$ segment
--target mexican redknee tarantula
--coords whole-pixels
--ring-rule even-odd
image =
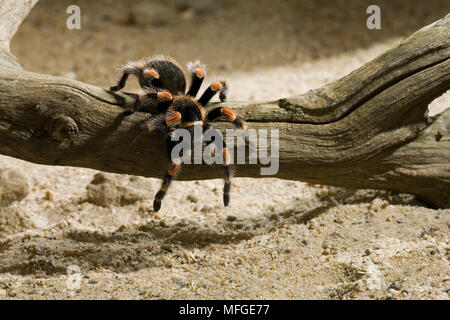
[[[166,134],[166,145],[170,159],[174,146],[179,142],[171,140],[176,128],[184,128],[192,131],[196,128],[200,128],[202,133],[209,129],[216,130],[208,123],[224,115],[227,120],[243,131],[247,130],[247,123],[227,107],[217,107],[206,113],[205,107],[212,97],[219,91],[219,97],[222,102],[226,100],[227,84],[223,81],[213,82],[198,99],[195,98],[206,74],[205,66],[200,64],[198,60],[187,64],[187,66],[191,74],[191,83],[188,91],[186,93],[186,80],[179,64],[174,59],[159,56],[128,63],[122,67],[122,75],[117,85],[113,86],[111,90],[116,91],[124,88],[129,75],[136,75],[143,91],[139,96],[130,112],[135,112],[141,109],[156,109],[160,114],[151,118],[147,126],[150,132],[156,131]],[[161,201],[165,195],[171,182],[179,171],[183,162],[183,156],[172,158],[160,189],[156,194],[153,204],[154,211],[159,211],[161,207]],[[217,147],[222,150],[223,156],[224,183],[223,198],[224,205],[228,206],[230,199],[230,180],[231,176],[230,163],[230,154],[223,138],[218,141],[217,136],[212,143],[211,153]]]

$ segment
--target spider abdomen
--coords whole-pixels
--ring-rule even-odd
[[[150,85],[155,85],[161,88],[164,88],[171,92],[174,95],[180,94],[184,94],[186,90],[186,82],[184,74],[182,70],[178,64],[173,60],[160,57],[156,57],[158,58],[153,58],[145,62],[143,66],[143,70],[155,70],[158,74],[158,79],[155,81],[149,81],[143,77],[139,77],[139,81],[141,86],[142,87]]]

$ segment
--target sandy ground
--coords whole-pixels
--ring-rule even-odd
[[[154,193],[159,188],[160,180],[108,175],[114,184],[148,190],[133,204],[104,207],[92,203],[87,187],[97,172],[89,169],[41,166],[1,156],[0,168],[10,168],[27,176],[30,192],[25,199],[0,208],[0,298],[15,299],[174,299],[255,299],[448,299],[450,294],[449,242],[450,210],[435,210],[427,208],[412,196],[372,190],[348,190],[276,179],[234,179],[230,207],[224,209],[221,202],[222,180],[174,182],[158,215],[150,210]],[[116,67],[127,60],[160,53],[172,55],[183,64],[197,57],[209,65],[208,79],[225,78],[231,83],[230,101],[242,101],[281,97],[303,92],[339,78],[393,46],[403,37],[446,14],[450,9],[449,1],[382,1],[382,30],[370,31],[365,28],[367,1],[279,1],[275,8],[271,1],[219,1],[219,5],[176,9],[184,1],[170,1],[161,14],[141,17],[143,4],[129,1],[42,1],[33,10],[13,40],[12,49],[26,69],[73,78],[108,88],[118,77]],[[82,9],[82,30],[73,32],[65,28],[65,8],[75,2]],[[433,114],[450,106],[448,93],[429,106]],[[158,21],[165,14],[167,23]],[[128,89],[136,89],[136,81]]]

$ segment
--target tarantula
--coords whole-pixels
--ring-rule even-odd
[[[159,114],[151,118],[147,126],[150,132],[157,131],[165,134],[167,150],[170,158],[173,149],[177,142],[172,139],[173,134],[177,128],[186,128],[192,132],[194,128],[201,128],[202,135],[207,129],[213,129],[209,122],[223,116],[236,127],[244,131],[248,128],[245,121],[228,108],[224,107],[217,107],[206,113],[205,106],[218,91],[221,102],[226,101],[227,85],[225,81],[213,82],[198,99],[195,98],[206,74],[205,66],[198,61],[190,62],[187,66],[191,74],[191,83],[188,91],[186,93],[186,81],[183,71],[177,62],[172,59],[159,56],[125,64],[122,68],[122,75],[117,85],[110,87],[114,91],[124,88],[129,75],[134,75],[138,78],[142,91],[130,112],[135,112],[141,109],[157,109]],[[212,141],[211,153],[217,147],[222,148],[224,177],[223,204],[228,207],[230,200],[231,175],[230,164],[230,154],[223,139],[216,139]],[[183,161],[183,157],[172,158],[161,187],[155,196],[153,207],[154,211],[159,211],[161,207],[161,201],[165,195],[172,181],[181,168]],[[198,143],[196,140],[190,143]]]

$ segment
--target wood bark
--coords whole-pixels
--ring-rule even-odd
[[[301,95],[270,101],[246,103],[229,102],[225,104],[244,117],[253,129],[279,129],[279,170],[275,177],[352,188],[376,188],[411,193],[435,207],[450,208],[450,108],[434,118],[427,117],[427,108],[430,102],[450,89],[450,15],[423,28],[404,40],[397,46],[335,82]],[[84,167],[111,172],[161,178],[168,163],[162,135],[147,133],[144,123],[153,115],[141,112],[125,117],[121,113],[133,103],[136,95],[115,92],[66,78],[33,73],[22,69],[9,50],[9,42],[28,12],[37,1],[21,0],[0,1],[0,153],[9,156],[40,164]],[[220,178],[221,170],[216,166],[190,165],[185,167],[178,179],[185,180]],[[236,165],[236,176],[260,178],[260,164],[254,165]],[[214,125],[221,129],[228,128],[227,123],[219,121]]]

